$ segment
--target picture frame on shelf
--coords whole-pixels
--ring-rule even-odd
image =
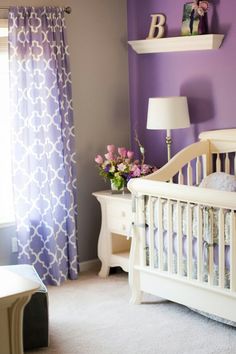
[[[188,2],[184,4],[181,31],[181,35],[184,36],[192,36],[197,35],[208,34],[207,12],[208,8],[208,1],[197,1],[193,2]]]

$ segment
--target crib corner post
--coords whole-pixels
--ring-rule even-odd
[[[135,267],[140,265],[140,257],[141,259],[140,252],[141,242],[140,238],[143,231],[140,231],[140,227],[143,223],[142,218],[140,221],[140,214],[143,218],[144,208],[144,197],[133,196],[133,235],[131,245],[129,260],[129,284],[131,291],[131,295],[130,304],[140,304],[141,302],[142,294],[140,286],[140,271]]]
[[[130,303],[133,304],[140,304],[142,299],[142,293],[140,287],[140,272],[132,267],[129,267],[129,285],[131,290],[131,294]]]
[[[139,254],[139,243],[138,236],[134,235],[132,239],[130,254],[129,263],[129,284],[131,291],[131,296],[130,303],[135,304],[139,304],[141,303],[142,293],[140,287],[140,273],[139,271],[135,269],[135,265],[138,260]]]
[[[207,151],[205,155],[202,155],[203,163],[203,176],[205,177],[209,175],[211,172],[212,174],[212,156],[210,143],[208,140],[208,146]]]
[[[132,290],[130,301],[130,304],[135,304],[137,305],[141,303],[142,299],[142,292],[140,290],[136,289],[133,285]]]

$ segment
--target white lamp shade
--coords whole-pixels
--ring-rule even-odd
[[[149,99],[148,108],[147,125],[147,129],[171,129],[186,128],[190,126],[189,111],[188,109],[187,98],[178,96],[179,97],[163,97],[151,98]]]

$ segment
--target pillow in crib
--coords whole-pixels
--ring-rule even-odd
[[[199,187],[206,188],[215,189],[225,191],[236,192],[236,176],[232,175],[222,172],[216,172],[209,175],[203,179],[199,186]]]

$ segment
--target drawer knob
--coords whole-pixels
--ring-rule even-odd
[[[123,224],[122,226],[122,230],[125,231],[126,229],[126,225]]]
[[[123,216],[121,217],[125,217],[126,215],[125,211],[122,211],[121,215]]]

